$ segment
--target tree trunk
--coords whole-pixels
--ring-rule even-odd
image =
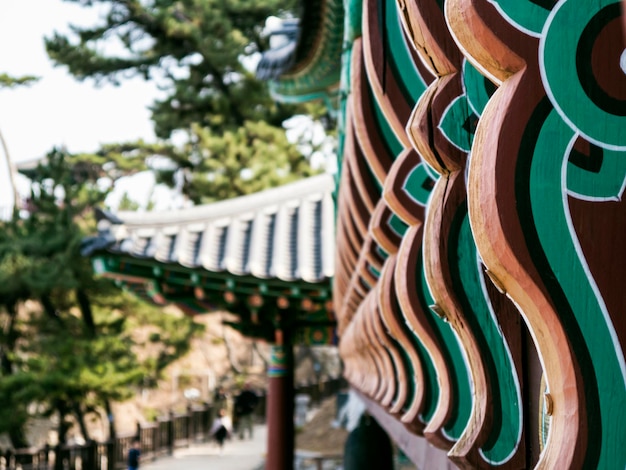
[[[56,309],[53,304],[48,295],[42,295],[40,300],[45,312],[48,316],[56,321],[60,324],[64,323],[63,322]]]
[[[82,316],[84,323],[88,330],[89,334],[92,338],[96,336],[96,327],[91,307],[90,300],[85,291],[80,288],[76,290],[76,297],[79,304]]]
[[[5,308],[8,314],[8,320],[3,333],[6,340],[5,344],[0,346],[0,363],[2,374],[6,376],[13,374],[13,363],[9,356],[10,352],[12,352],[15,346],[16,339],[15,326],[15,321],[17,314],[15,304],[11,303],[5,304]]]
[[[58,440],[59,444],[64,445],[67,443],[67,434],[69,430],[69,424],[65,418],[69,412],[69,408],[66,402],[62,400],[56,402],[56,407],[59,417],[59,421],[57,430],[58,432]]]
[[[8,432],[11,444],[15,449],[21,449],[29,447],[29,443],[24,431],[23,426],[16,427]]]
[[[236,374],[241,374],[242,372],[238,366],[233,356],[233,352],[229,342],[227,338],[226,331],[226,327],[224,327],[222,331],[222,338],[224,341],[227,353],[227,357],[232,371]]]
[[[73,413],[79,425],[80,430],[85,442],[90,442],[91,439],[85,422],[85,418],[84,413],[79,403],[73,403]]]
[[[10,302],[5,304],[5,307],[9,317],[8,321],[4,329],[4,335],[7,341],[0,350],[0,365],[1,375],[6,377],[13,374],[13,362],[10,357],[10,353],[14,350],[17,339],[17,334],[15,330],[15,323],[17,315],[17,311],[15,303]],[[12,427],[8,432],[12,446],[16,449],[24,448],[30,446],[25,434],[23,422]]]
[[[268,370],[267,369],[269,365],[269,359],[262,354],[258,347],[258,345],[257,341],[253,341],[252,345],[254,350],[261,359],[264,365],[264,370]]]
[[[113,441],[117,437],[115,428],[114,417],[110,401],[107,398],[104,403],[105,410],[109,427],[109,440]]]

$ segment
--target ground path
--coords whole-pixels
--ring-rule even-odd
[[[195,444],[188,448],[177,449],[172,456],[162,457],[152,462],[147,462],[141,465],[141,470],[258,470],[263,468],[265,458],[267,441],[267,425],[256,425],[254,429],[254,435],[253,439],[240,440],[236,435],[230,440],[226,441],[221,455],[215,443]]]

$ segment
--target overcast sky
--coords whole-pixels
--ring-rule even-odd
[[[55,146],[66,146],[70,152],[95,151],[101,143],[125,141],[140,138],[151,141],[154,137],[148,106],[158,94],[154,86],[139,79],[126,82],[121,86],[106,85],[97,88],[92,81],[77,82],[61,67],[54,68],[45,51],[43,37],[51,34],[55,31],[67,31],[67,23],[92,24],[98,19],[98,12],[59,0],[1,0],[0,5],[0,72],[16,76],[25,75],[40,76],[40,81],[28,87],[0,91],[0,128],[13,161],[18,163],[42,157]],[[7,184],[5,168],[0,167],[0,207],[7,199]]]
[[[0,127],[13,162],[18,163],[41,158],[55,146],[65,146],[71,152],[94,151],[103,143],[126,141],[141,138],[148,141],[155,139],[148,107],[159,94],[154,85],[139,79],[130,80],[117,87],[108,84],[98,87],[91,81],[78,82],[68,74],[64,67],[54,67],[46,54],[43,39],[55,31],[66,32],[69,24],[90,25],[96,23],[101,13],[94,8],[82,8],[75,4],[58,0],[0,0],[0,72],[14,76],[33,75],[40,77],[39,81],[31,86],[0,90]],[[0,214],[3,206],[12,206],[3,151],[0,147]],[[144,175],[140,181],[127,182],[132,189],[150,189],[154,179]],[[316,133],[323,137],[323,131],[317,128]]]
[[[69,22],[88,24],[97,20],[97,13],[60,0],[1,0],[0,8],[0,71],[13,75],[35,75],[41,77],[40,81],[27,88],[0,91],[0,125],[13,160],[19,162],[44,156],[54,145],[65,145],[72,152],[95,150],[102,143],[142,138],[149,140],[154,137],[147,107],[156,96],[156,88],[141,80],[134,80],[117,87],[106,85],[98,88],[90,81],[81,83],[74,80],[63,67],[53,67],[45,52],[43,37],[55,31],[65,31]]]

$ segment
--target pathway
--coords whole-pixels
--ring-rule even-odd
[[[267,441],[267,428],[264,424],[255,426],[253,439],[240,440],[236,435],[230,440],[225,442],[223,452],[220,456],[219,449],[215,443],[199,444],[187,448],[177,449],[172,456],[160,458],[152,462],[141,464],[141,470],[259,470],[263,468]]]

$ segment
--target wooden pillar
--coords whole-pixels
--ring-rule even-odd
[[[294,460],[294,399],[293,376],[293,350],[289,335],[283,335],[281,330],[277,330],[276,342],[272,347],[268,374],[269,380],[267,398],[267,406],[266,415],[268,427],[267,454],[266,468],[273,470],[293,470]]]

